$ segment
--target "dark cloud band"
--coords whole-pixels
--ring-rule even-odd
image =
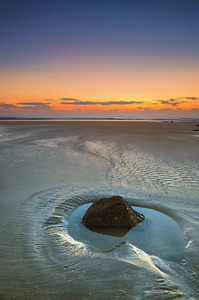
[[[21,102],[16,104],[21,105],[37,106],[45,106],[51,103],[51,102],[46,103],[42,102]]]
[[[122,105],[137,104],[141,104],[144,102],[140,101],[108,101],[104,102],[100,101],[85,101],[77,100],[79,101],[74,101],[66,102],[62,101],[61,104],[72,105],[101,105],[105,106],[114,105]]]
[[[28,110],[37,111],[41,110],[42,111],[46,110],[50,110],[52,109],[49,104],[52,102],[45,103],[41,102],[20,102],[15,105],[13,104],[4,103],[0,103],[0,108],[3,108],[5,110],[13,109],[17,109]]]

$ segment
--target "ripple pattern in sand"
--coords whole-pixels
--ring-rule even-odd
[[[150,255],[142,250],[127,242],[120,243],[108,251],[103,251],[87,245],[75,239],[67,230],[66,217],[70,215],[75,209],[100,197],[118,193],[119,189],[110,189],[103,187],[96,189],[92,187],[81,188],[73,186],[56,189],[47,190],[32,196],[25,204],[25,212],[24,235],[22,246],[23,259],[27,264],[24,268],[24,273],[31,268],[32,272],[32,284],[45,291],[46,295],[55,294],[59,296],[64,294],[72,299],[77,299],[81,296],[88,297],[90,292],[95,299],[116,299],[121,296],[122,292],[118,290],[118,285],[123,287],[125,294],[124,299],[128,299],[127,294],[131,298],[138,294],[149,299],[157,299],[165,294],[165,299],[170,299],[174,295],[186,299],[186,294],[185,289],[181,287],[173,269],[176,269],[176,263],[167,262],[156,256]],[[129,190],[126,194],[128,196],[133,192]],[[101,291],[99,281],[103,286],[103,291]],[[105,194],[100,194],[100,190],[104,190]],[[132,289],[132,285],[136,286],[136,290]],[[150,280],[146,281],[147,273]],[[132,201],[136,204],[136,198]],[[44,282],[49,282],[46,286]],[[153,285],[153,290],[149,287]],[[184,272],[182,268],[180,272]]]
[[[85,150],[92,154],[102,158],[111,164],[109,171],[108,177],[114,184],[115,182],[121,186],[132,187],[137,187],[142,189],[154,191],[155,190],[163,191],[166,193],[170,192],[184,194],[188,195],[190,197],[193,192],[195,196],[197,189],[199,193],[199,170],[198,165],[191,161],[188,161],[180,158],[176,161],[171,155],[161,155],[161,152],[152,154],[147,152],[146,150],[132,145],[127,145],[123,146],[118,144],[99,141],[90,141],[85,143]]]

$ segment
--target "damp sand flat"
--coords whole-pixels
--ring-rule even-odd
[[[199,155],[199,142],[196,122],[179,122],[170,123],[156,122],[97,121],[0,121],[0,217],[1,221],[0,234],[1,245],[0,296],[4,299],[15,297],[21,299],[133,299],[171,299],[178,297],[185,299],[198,299],[198,259],[199,239],[198,235]],[[94,249],[88,243],[76,240],[67,229],[67,220],[77,208],[84,204],[93,202],[95,198],[104,195],[110,195],[118,194],[129,199],[131,205],[152,209],[172,218],[178,225],[185,240],[185,245],[182,258],[178,262],[170,257],[166,247],[163,255],[136,244],[129,240],[108,252]],[[47,222],[53,219],[54,223]],[[157,242],[154,237],[153,244]]]

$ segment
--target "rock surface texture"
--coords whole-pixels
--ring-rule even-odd
[[[129,230],[145,219],[145,216],[135,211],[128,203],[123,197],[119,196],[111,196],[113,197],[103,198],[95,201],[87,210],[82,219],[82,223],[88,228],[94,231],[99,231],[96,229],[106,229],[115,228],[120,229],[125,228]]]

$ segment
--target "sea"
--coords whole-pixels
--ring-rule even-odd
[[[199,143],[199,131],[198,122],[177,121],[81,120],[0,120],[0,299],[68,299],[72,300],[101,299],[105,300],[136,299],[199,299]],[[122,196],[137,211],[144,214],[146,219],[122,236],[104,234],[91,231],[82,224],[81,220],[87,209],[95,200],[114,195]]]

